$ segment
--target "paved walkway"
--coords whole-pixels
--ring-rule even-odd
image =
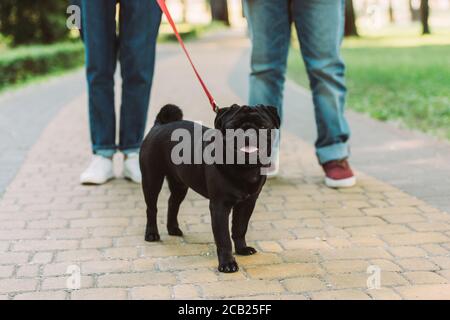
[[[260,252],[252,257],[237,257],[242,271],[234,274],[221,274],[217,272],[207,201],[190,191],[181,208],[180,221],[186,236],[181,239],[168,236],[162,227],[162,243],[146,243],[143,239],[145,223],[144,205],[140,187],[119,179],[101,187],[85,187],[78,184],[78,176],[89,160],[89,145],[86,108],[86,95],[82,94],[63,107],[47,126],[28,154],[15,178],[8,187],[0,201],[0,299],[49,298],[70,299],[109,298],[113,299],[194,298],[347,299],[377,299],[450,298],[450,216],[434,207],[360,171],[358,188],[338,191],[325,188],[322,183],[322,174],[316,162],[312,146],[289,129],[284,133],[286,149],[282,150],[282,177],[267,184],[255,210],[249,232],[250,241]],[[153,119],[161,105],[170,102],[184,107],[185,117],[211,125],[212,117],[204,98],[177,46],[167,45],[162,49],[171,55],[158,63],[149,118]],[[248,44],[244,39],[232,37],[218,42],[206,40],[190,46],[202,70],[207,70],[208,83],[222,105],[244,101],[235,86],[230,84],[235,69],[246,55]],[[76,266],[81,270],[81,290],[67,289],[67,268]],[[381,271],[381,289],[367,289],[368,271]],[[166,188],[159,200],[161,226],[165,225]]]

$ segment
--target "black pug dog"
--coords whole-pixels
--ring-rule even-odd
[[[262,168],[271,164],[264,164],[258,159],[256,163],[231,164],[207,163],[196,164],[192,162],[188,163],[174,164],[171,157],[173,148],[177,145],[178,141],[172,141],[172,133],[177,129],[186,129],[191,135],[193,144],[191,156],[195,151],[194,130],[200,127],[202,132],[210,129],[194,122],[182,120],[183,116],[182,112],[176,105],[166,105],[160,110],[153,127],[145,138],[140,151],[140,166],[142,174],[142,186],[147,208],[147,224],[145,234],[145,241],[159,241],[160,237],[157,225],[157,199],[162,187],[164,178],[167,178],[168,186],[171,193],[168,202],[168,210],[167,227],[169,235],[182,236],[177,219],[180,206],[190,188],[210,200],[210,209],[212,224],[212,228],[217,249],[219,263],[218,271],[229,273],[238,271],[238,266],[233,256],[229,228],[229,216],[232,210],[232,238],[234,242],[236,255],[251,255],[257,253],[254,248],[247,246],[245,238],[250,218],[254,209],[257,199],[266,181],[266,175],[260,173]],[[215,120],[215,128],[225,136],[226,129],[254,129],[260,138],[259,129],[280,129],[280,120],[276,108],[268,106],[260,106],[254,107],[233,105],[219,110]],[[246,146],[240,149],[235,147],[232,151],[237,154],[243,152],[249,154],[259,149],[250,145],[249,139],[245,139]],[[266,155],[270,156],[272,139],[271,133],[264,136],[267,145]],[[203,151],[211,142],[202,140],[198,144]],[[224,137],[222,145],[225,151],[230,144]]]

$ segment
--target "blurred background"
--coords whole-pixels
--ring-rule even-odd
[[[349,107],[383,121],[391,121],[432,134],[443,139],[450,139],[450,0],[347,0],[346,25],[346,38],[344,42],[343,55],[346,60],[349,92]],[[66,28],[68,2],[59,0],[1,0],[0,5],[0,90],[6,90],[83,66],[83,48],[78,31]],[[186,40],[198,38],[209,32],[226,28],[247,28],[240,0],[167,0],[168,4]],[[293,31],[292,50],[289,61],[289,76],[298,83],[307,87],[308,83],[303,64],[298,55],[298,45]],[[169,26],[165,23],[161,27],[160,42],[175,41]]]

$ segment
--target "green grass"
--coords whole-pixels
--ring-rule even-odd
[[[415,32],[405,31],[392,35],[366,34],[360,38],[345,39],[342,53],[347,65],[348,107],[359,112],[365,113],[378,120],[399,122],[407,127],[420,130],[450,140],[450,32],[438,32],[430,36],[419,36]],[[309,86],[303,63],[299,57],[298,48],[292,48],[289,60],[289,76],[295,81],[304,86]]]
[[[0,91],[13,87],[19,87],[32,81],[35,81],[43,77],[48,77],[52,75],[59,75],[69,70],[75,69],[83,65],[84,61],[84,51],[83,44],[78,40],[73,42],[67,42],[50,45],[32,45],[3,50],[0,56]]]

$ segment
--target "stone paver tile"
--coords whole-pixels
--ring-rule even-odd
[[[276,253],[284,251],[283,250],[283,249],[280,245],[280,244],[275,241],[259,241],[258,244],[259,248],[264,252],[272,252]]]
[[[18,268],[16,272],[16,276],[20,278],[34,278],[38,276],[39,270],[40,265],[25,265],[18,267]]]
[[[368,267],[369,267],[369,263],[367,261],[363,260],[335,260],[331,261],[323,261],[322,265],[328,273],[340,273],[361,272],[366,272]]]
[[[400,246],[396,247],[389,247],[389,251],[395,256],[401,258],[426,257],[427,253],[426,251],[418,247],[412,246]]]
[[[320,279],[312,277],[303,277],[299,278],[294,278],[283,280],[282,283],[286,288],[289,292],[295,292],[293,293],[299,292],[318,291],[326,289],[326,287],[325,283],[320,280]]]
[[[14,300],[65,300],[68,294],[64,291],[40,291],[42,292],[37,291],[39,292],[31,292],[19,294],[15,296],[14,295]]]
[[[0,293],[9,293],[16,292],[29,291],[33,291],[36,289],[38,281],[35,279],[16,279],[12,278],[10,279],[0,279]]]
[[[82,289],[75,291],[71,292],[71,299],[74,300],[123,300],[127,299],[128,295],[127,290],[120,288],[92,288],[90,289]]]
[[[46,231],[45,230],[41,230],[35,229],[36,230],[18,229],[10,229],[6,230],[0,230],[0,240],[14,240],[35,239],[43,239]]]
[[[389,234],[383,235],[384,240],[390,245],[396,246],[409,245],[416,245],[434,243],[440,243],[449,241],[448,237],[441,233],[435,232],[413,232],[405,234]]]
[[[264,253],[260,252],[258,253],[253,255],[247,256],[236,256],[236,259],[239,264],[243,266],[263,265],[267,265],[281,263],[282,259],[276,254],[272,253]]]
[[[385,249],[374,247],[369,247],[365,248],[359,247],[361,248],[346,248],[330,250],[323,250],[319,251],[320,255],[326,260],[342,260],[347,259],[351,260],[356,259],[366,259],[375,258],[388,259],[392,257]]]
[[[182,245],[162,245],[147,247],[143,247],[142,257],[163,257],[184,256],[196,256],[204,254],[210,252],[210,248],[206,245],[194,244],[186,244]]]
[[[404,269],[410,271],[427,271],[438,270],[439,268],[438,266],[426,259],[422,258],[408,258],[406,259],[402,259],[395,261]]]
[[[213,282],[218,281],[218,278],[214,272],[208,269],[197,269],[195,270],[190,270],[178,272],[177,276],[181,283],[187,283],[187,284],[203,282]]]
[[[398,294],[393,290],[389,288],[380,288],[378,289],[371,289],[366,291],[371,297],[374,300],[400,300],[402,299],[400,295]]]
[[[376,226],[351,227],[344,229],[353,236],[365,236],[374,235],[372,236],[381,235],[395,234],[406,233],[411,233],[411,230],[407,227],[403,225],[397,224],[392,224],[394,225],[386,224],[388,225]]]
[[[395,260],[379,259],[371,259],[370,261],[370,265],[379,267],[382,271],[387,271],[398,272],[402,271],[402,268],[395,263]]]
[[[419,232],[438,231],[446,231],[450,230],[450,224],[441,221],[439,222],[432,222],[429,221],[425,222],[409,223],[409,226],[413,229]]]
[[[9,252],[3,252],[5,253],[0,254],[0,264],[13,264],[24,263],[28,262],[30,255],[29,253]]]
[[[181,284],[173,287],[173,297],[176,299],[198,299],[199,297],[199,290],[196,286],[189,284]]]
[[[327,291],[315,292],[311,294],[311,298],[314,300],[370,300],[370,298],[365,292],[357,290],[329,290],[331,291]]]
[[[216,257],[191,256],[190,256],[186,256],[182,257],[172,257],[160,259],[156,261],[156,262],[161,271],[174,270],[179,270],[194,269],[206,267],[210,268],[213,267],[217,267],[217,261]]]
[[[67,290],[68,289],[67,282],[70,281],[69,276],[70,276],[68,273],[67,275],[55,277],[47,277],[42,280],[41,289],[44,290],[54,290],[63,289]],[[94,286],[94,281],[93,277],[89,276],[81,276],[80,281],[80,287],[83,288],[90,288]]]
[[[84,262],[81,265],[81,272],[84,274],[100,273],[121,272],[126,272],[130,270],[130,262],[125,260],[100,260],[96,261],[92,261]]]
[[[271,279],[297,277],[302,276],[315,275],[319,275],[324,273],[323,269],[318,264],[314,263],[281,263],[283,264],[269,265],[265,265],[253,267],[246,267],[247,274],[252,278],[257,279]]]
[[[431,260],[441,268],[444,269],[450,269],[450,256],[440,256],[438,257],[432,257]]]
[[[323,220],[328,224],[338,227],[348,227],[367,226],[382,225],[386,224],[383,220],[377,217],[343,217],[339,218],[327,218]]]
[[[296,249],[298,250],[292,250],[284,251],[278,254],[280,255],[285,262],[297,262],[301,263],[314,262],[318,262],[319,260],[319,256],[314,251],[310,250],[300,249]]]
[[[385,244],[382,240],[375,236],[357,236],[349,238],[350,243],[357,246],[366,247],[383,247]]]
[[[78,244],[79,244],[78,240],[24,240],[13,245],[13,251],[40,251],[63,250],[69,250],[78,248]]]
[[[411,283],[416,284],[440,284],[449,283],[449,281],[443,277],[437,274],[438,273],[423,271],[419,271],[415,272],[405,272],[404,275]]]
[[[421,285],[407,286],[395,287],[396,291],[405,299],[412,300],[450,300],[450,284],[435,284],[433,285]]]
[[[446,269],[448,270],[443,270],[437,272],[448,280],[450,281],[450,269]]]
[[[330,247],[326,242],[321,239],[317,239],[315,238],[313,239],[307,239],[285,240],[281,240],[280,242],[283,247],[287,250],[304,249],[312,250],[315,249],[329,249]]]
[[[274,294],[279,293],[284,291],[281,285],[278,281],[256,280],[247,280],[243,281],[241,280],[239,281],[229,281],[199,284],[203,293],[203,297],[208,297],[217,298],[222,297],[243,296],[247,296],[261,294]]]
[[[390,223],[396,224],[399,223],[406,223],[424,221],[425,219],[422,215],[418,214],[413,214],[399,215],[395,214],[393,215],[383,215],[383,219]]]
[[[169,287],[165,286],[151,285],[153,286],[147,286],[139,287],[131,289],[131,298],[135,300],[147,300],[166,299],[170,299],[172,295]]]
[[[53,259],[53,252],[38,252],[32,257],[31,262],[31,263],[36,264],[49,264]]]
[[[367,288],[367,282],[370,275],[366,273],[350,273],[346,274],[340,274],[328,275],[327,278],[329,282],[333,287],[337,289],[358,288]],[[381,271],[381,287],[385,286],[400,285],[405,285],[409,283],[398,273],[392,272],[385,272]]]
[[[445,248],[445,244],[442,245],[442,246],[438,244],[428,244],[420,246],[430,255],[435,256],[442,256],[449,255],[450,253],[450,251]]]
[[[14,270],[14,266],[12,265],[9,265],[5,266],[0,266],[0,278],[8,278],[13,274]]]
[[[56,254],[56,261],[59,262],[74,262],[74,263],[83,261],[96,260],[100,259],[102,255],[101,251],[94,249],[82,249],[78,250],[73,250],[61,251]]]
[[[413,206],[393,206],[395,207],[379,208],[371,208],[363,209],[363,210],[367,215],[372,216],[380,216],[397,214],[401,215],[412,214],[420,213],[420,210]]]
[[[141,273],[127,273],[109,274],[98,277],[97,281],[98,287],[133,287],[151,285],[158,284],[172,284],[176,283],[176,279],[174,274],[166,272],[145,272]]]

